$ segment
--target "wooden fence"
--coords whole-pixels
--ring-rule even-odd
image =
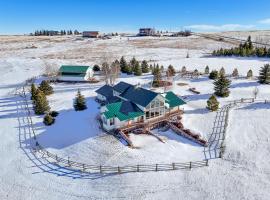
[[[27,94],[26,96],[25,86],[23,86],[23,90],[21,96],[23,97],[25,104],[25,109],[27,113],[26,118],[31,130],[30,133],[30,137],[33,138],[33,148],[34,152],[39,153],[41,157],[47,159],[50,163],[62,166],[71,170],[78,171],[82,173],[89,173],[112,174],[116,173],[121,174],[121,173],[138,172],[162,171],[190,169],[195,168],[204,167],[209,165],[208,160],[196,161],[182,163],[178,162],[167,164],[162,163],[156,164],[140,164],[136,165],[118,166],[91,165],[83,163],[76,162],[69,159],[70,158],[66,159],[59,156],[48,151],[40,145],[37,139],[31,115],[31,109],[28,103]]]

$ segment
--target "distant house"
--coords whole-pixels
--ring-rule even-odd
[[[153,28],[140,28],[139,31],[139,36],[152,36],[156,34],[155,29]]]
[[[58,80],[63,81],[79,81],[77,82],[83,81],[87,81],[92,77],[94,73],[92,67],[88,66],[84,66],[66,65],[62,65],[59,70],[58,76]]]
[[[105,102],[105,105],[101,107],[100,111],[101,115],[102,124],[105,129],[109,131],[115,129],[116,129],[139,122],[148,122],[152,120],[160,117],[164,117],[167,113],[176,112],[180,111],[180,107],[186,103],[184,101],[172,92],[162,93],[158,93],[136,86],[129,84],[125,82],[121,82],[113,86],[103,86],[95,92],[99,95],[96,97]],[[114,98],[114,101],[109,100]]]
[[[99,31],[84,31],[82,35],[84,37],[94,38],[98,38],[100,35]]]

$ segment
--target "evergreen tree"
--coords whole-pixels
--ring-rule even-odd
[[[132,72],[134,72],[136,63],[137,63],[137,59],[136,61],[135,57],[134,57],[130,60],[130,64],[129,64],[131,68]]]
[[[96,72],[101,70],[99,65],[94,65],[93,67],[93,71],[95,71]]]
[[[229,89],[231,82],[230,80],[226,78],[222,73],[219,77],[219,78],[214,81],[214,85],[215,95],[222,97],[228,97],[230,93]]]
[[[40,115],[41,115],[50,110],[50,107],[45,94],[42,91],[38,90],[36,91],[38,91],[35,98],[34,108],[35,114]]]
[[[154,87],[158,87],[159,86],[162,79],[161,71],[158,65],[157,66],[153,68],[153,72],[152,72],[154,76],[153,79],[153,85]]]
[[[31,100],[35,100],[37,93],[37,89],[34,83],[32,83],[31,86]]]
[[[122,56],[120,60],[120,68],[122,73],[126,73],[130,70],[128,70],[128,65],[124,57]]]
[[[259,74],[259,82],[262,84],[270,84],[270,65],[268,64],[266,64],[260,69]]]
[[[47,126],[48,126],[52,125],[55,121],[55,120],[50,114],[46,114],[43,120],[43,123]]]
[[[247,73],[247,78],[252,78],[253,76],[253,71],[250,69]]]
[[[239,77],[238,69],[236,67],[233,71],[232,76],[236,78]]]
[[[219,103],[216,98],[215,95],[213,95],[208,99],[207,104],[207,108],[212,111],[214,111],[218,110],[219,106]]]
[[[212,70],[209,75],[209,79],[210,79],[214,80],[218,78],[219,75],[217,70]]]
[[[74,103],[74,109],[77,111],[79,111],[87,109],[86,103],[85,101],[85,97],[81,94],[80,90],[78,90]]]
[[[167,76],[175,76],[175,72],[176,74],[174,67],[171,65],[169,65],[167,71]]]
[[[187,72],[187,70],[185,66],[183,66],[181,70],[182,74],[183,73]]]
[[[142,73],[148,73],[149,72],[149,68],[148,64],[146,60],[143,60],[141,65],[142,71]]]
[[[224,67],[222,67],[219,72],[220,75],[224,75],[225,77],[226,73]]]
[[[205,74],[209,74],[209,67],[208,64],[205,68]]]
[[[140,65],[138,61],[135,63],[134,70],[134,75],[139,76],[143,75],[142,74],[142,67],[141,69]]]
[[[53,94],[53,90],[52,86],[50,86],[49,82],[44,80],[45,81],[42,81],[39,87],[39,88],[45,95],[49,95]]]

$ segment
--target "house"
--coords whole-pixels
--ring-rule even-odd
[[[68,65],[62,65],[59,70],[58,74],[58,78],[56,78],[60,81],[75,81],[82,82],[87,81],[91,78],[92,78],[94,73],[92,67],[88,66],[84,66]]]
[[[99,31],[83,31],[83,32],[82,36],[85,37],[94,38],[98,38],[100,35]]]
[[[113,86],[104,86],[97,90],[97,98],[101,99],[105,104],[100,109],[102,124],[104,128],[109,131],[115,129],[130,125],[137,122],[150,122],[151,120],[163,117],[168,113],[179,111],[181,106],[186,103],[180,98],[172,92],[168,92],[162,94],[123,82],[121,82]],[[117,101],[111,103],[110,100],[113,97],[117,98]]]
[[[154,36],[155,34],[155,29],[153,28],[140,28],[139,31],[139,36]]]

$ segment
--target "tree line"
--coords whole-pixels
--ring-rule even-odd
[[[30,35],[35,36],[47,36],[62,35],[78,35],[80,34],[78,30],[73,30],[75,31],[69,30],[62,30],[58,31],[48,30],[37,30],[33,33],[30,33]]]
[[[267,49],[266,47],[254,47],[254,46],[251,40],[251,36],[248,36],[248,37],[245,43],[241,43],[238,47],[231,48],[229,49],[225,49],[221,48],[217,50],[214,50],[212,53],[213,56],[234,56],[247,57],[251,56],[266,57],[270,57],[270,48]]]

